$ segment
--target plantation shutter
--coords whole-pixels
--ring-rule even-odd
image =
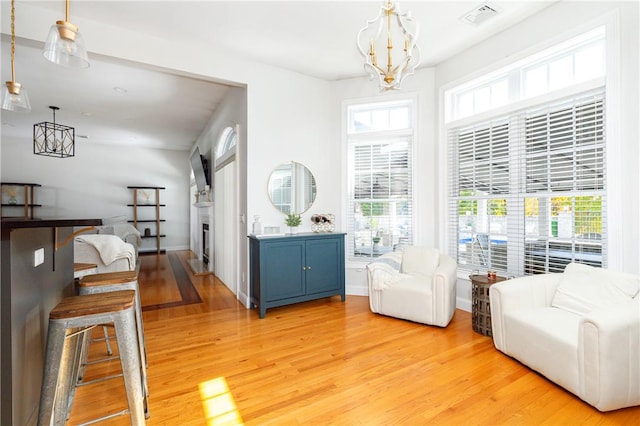
[[[556,102],[516,111],[506,115],[464,126],[450,128],[448,132],[449,161],[449,251],[463,269],[495,269],[504,274],[515,275],[560,271],[571,261],[600,266],[606,265],[605,171],[604,88]]]
[[[353,141],[349,147],[349,168],[352,172],[350,187],[349,234],[353,236],[353,245],[350,249],[351,257],[376,257],[384,253],[383,249],[376,251],[375,247],[382,246],[387,250],[393,250],[399,245],[412,243],[411,221],[413,208],[412,191],[411,137],[403,136],[401,137],[390,137],[360,142]]]
[[[606,266],[606,246],[603,236],[606,230],[605,163],[605,110],[603,89],[553,105],[528,112],[525,117],[526,137],[525,150],[527,179],[525,184],[528,227],[525,272],[530,273],[561,272],[568,263],[573,261],[598,266]]]

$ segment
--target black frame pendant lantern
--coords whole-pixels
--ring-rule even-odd
[[[75,156],[75,129],[69,126],[57,124],[55,120],[55,112],[61,108],[54,106],[49,106],[53,113],[53,123],[49,122],[43,122],[34,124],[33,136],[34,146],[34,154],[62,158],[71,157]]]

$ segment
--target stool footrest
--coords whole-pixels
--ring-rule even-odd
[[[129,413],[129,409],[126,409],[119,412],[104,416],[85,423],[80,424],[79,426],[84,426],[93,424],[107,420],[112,418],[119,417],[125,415]]]
[[[103,377],[100,378],[87,381],[79,381],[76,386],[84,386],[89,385],[94,383],[98,383],[112,379],[120,377],[124,377],[122,373],[112,375]]]
[[[108,356],[110,357],[105,357],[103,358],[90,361],[88,361],[82,365],[86,366],[98,364],[99,363],[111,361],[119,359],[119,356]]]

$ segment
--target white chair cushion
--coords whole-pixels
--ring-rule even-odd
[[[438,266],[440,254],[438,249],[416,246],[406,246],[403,252],[401,272],[405,274],[428,276],[432,276]]]
[[[552,301],[551,306],[580,315],[584,315],[598,309],[610,309],[633,302],[632,295],[637,294],[636,284],[637,278],[629,274],[623,274],[579,264],[570,264],[566,268]]]

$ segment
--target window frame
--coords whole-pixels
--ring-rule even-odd
[[[621,138],[621,105],[622,99],[620,83],[621,79],[621,43],[620,26],[621,18],[619,10],[613,10],[592,21],[552,37],[523,51],[515,53],[466,75],[447,82],[440,87],[438,107],[440,112],[439,129],[439,170],[438,175],[441,182],[449,182],[447,131],[447,127],[454,124],[447,122],[450,111],[446,95],[449,90],[469,83],[483,76],[496,75],[505,67],[538,53],[550,47],[564,42],[581,34],[602,26],[605,28],[605,51],[606,65],[604,77],[593,81],[579,84],[581,90],[605,81],[605,99],[607,111],[605,122],[607,132],[606,151],[606,163],[608,186],[606,212],[608,228],[606,238],[608,242],[608,268],[619,269],[624,267],[625,254],[623,249],[624,233],[621,224],[625,222],[624,194],[611,188],[620,188],[624,182],[624,178],[621,174],[622,155]],[[450,219],[448,215],[449,203],[449,185],[441,185],[438,197],[440,224],[445,231],[439,234],[439,246],[448,252],[451,238],[449,237]],[[539,98],[523,100],[501,109],[505,111],[518,108],[549,96],[547,93]],[[459,279],[468,279],[466,272],[458,270]],[[562,96],[568,89],[560,89],[555,95]]]
[[[354,236],[350,233],[352,229],[350,208],[352,200],[350,193],[353,184],[349,166],[350,139],[361,141],[384,137],[411,137],[411,147],[408,152],[410,158],[411,170],[409,176],[410,181],[411,197],[410,242],[415,242],[417,233],[418,199],[416,187],[416,179],[417,171],[415,165],[418,141],[418,97],[416,93],[404,93],[400,94],[391,94],[383,96],[346,100],[342,102],[342,126],[343,148],[344,155],[343,160],[343,180],[348,183],[342,189],[343,209],[343,215],[348,234],[347,241]],[[387,104],[391,106],[404,103],[409,106],[410,125],[407,129],[349,133],[350,119],[349,109],[353,107],[378,104],[382,105]],[[370,262],[374,257],[356,257],[348,244],[345,253],[347,264],[360,268],[362,264]]]
[[[235,159],[236,148],[239,136],[239,125],[228,125],[222,129],[216,143],[214,154],[215,157],[214,162],[214,171],[218,171]]]
[[[602,23],[592,28],[570,36],[549,46],[539,49],[535,52],[521,55],[520,59],[516,59],[495,69],[467,79],[463,82],[451,85],[443,90],[444,96],[444,124],[448,127],[453,122],[486,113],[493,114],[493,111],[498,110],[527,99],[535,99],[539,97],[568,89],[590,80],[595,80],[604,76],[597,76],[589,80],[575,81],[575,67],[572,68],[573,84],[555,89],[550,89],[547,75],[546,89],[541,94],[531,96],[526,94],[526,72],[543,66],[548,71],[549,67],[557,60],[568,56],[574,59],[576,54],[583,51],[586,47],[602,43],[606,53],[609,48],[607,41],[607,25]],[[506,79],[507,85],[507,104],[503,106],[491,107],[461,116],[459,105],[460,98],[465,95],[475,95],[480,89],[490,88]],[[610,62],[605,54],[605,62],[604,77],[609,71],[606,65]]]

